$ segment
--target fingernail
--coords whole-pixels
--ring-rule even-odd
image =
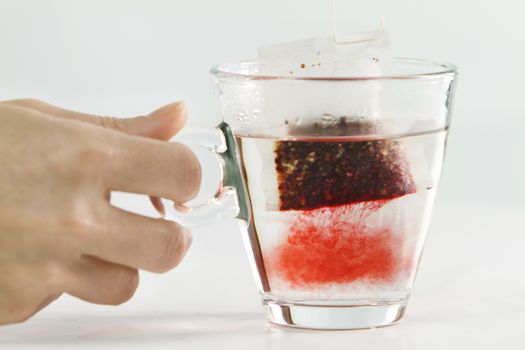
[[[191,230],[187,228],[184,228],[182,231],[183,234],[186,242],[186,251],[188,250],[192,243],[192,240],[193,236]]]
[[[177,102],[166,105],[150,113],[146,117],[137,118],[137,122],[132,124],[130,134],[149,137],[161,140],[168,140],[171,138],[184,126],[187,119],[187,113],[185,103],[182,101]]]
[[[164,205],[159,197],[153,196],[151,196],[149,197],[152,204],[157,211],[157,212],[163,219],[166,216],[165,209]]]
[[[185,101],[177,101],[179,102],[172,103],[164,106],[150,113],[148,116],[154,119],[161,119],[166,117],[177,116],[185,115],[187,113],[186,106],[184,102]]]
[[[175,203],[174,206],[175,210],[176,210],[183,213],[187,213],[191,211],[191,208],[186,206],[182,204],[179,204]]]

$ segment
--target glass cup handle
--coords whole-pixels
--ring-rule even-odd
[[[204,204],[193,206],[186,206],[188,211],[177,211],[173,201],[161,197],[165,212],[164,218],[178,223],[187,227],[198,227],[210,225],[223,218],[237,218],[248,223],[249,217],[249,203],[246,196],[246,189],[236,152],[236,146],[235,139],[228,124],[223,122],[214,129],[196,129],[185,132],[180,136],[176,138],[176,142],[202,147],[214,153],[221,165],[221,182],[215,195]]]

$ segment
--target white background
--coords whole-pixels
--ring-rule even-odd
[[[425,345],[426,337],[444,335],[434,346],[489,347],[509,338],[522,346],[525,342],[520,332],[525,327],[524,282],[519,266],[525,263],[519,249],[525,243],[523,223],[525,187],[525,108],[523,103],[525,71],[524,4],[517,0],[488,1],[484,0],[392,0],[338,1],[338,31],[360,30],[375,26],[379,17],[384,17],[392,35],[394,54],[453,62],[461,68],[449,147],[425,256],[409,313],[402,325],[372,333],[338,333],[339,344],[387,344],[395,348],[406,349]],[[93,0],[89,1],[45,0],[0,0],[0,99],[34,97],[72,109],[99,114],[125,116],[144,114],[163,104],[183,98],[189,104],[191,125],[211,127],[220,120],[208,75],[209,67],[219,63],[255,57],[258,46],[330,34],[330,9],[328,0],[202,1]],[[180,341],[197,348],[210,339],[223,346],[249,346],[251,339],[262,349],[294,345],[323,344],[323,339],[309,333],[284,333],[266,329],[260,318],[258,300],[234,221],[227,221],[218,226],[194,231],[194,245],[181,267],[161,277],[143,273],[143,283],[133,301],[118,308],[94,306],[64,297],[25,325],[0,329],[0,345],[28,342],[60,343],[109,342],[116,346],[131,338],[135,341],[158,341],[173,345]],[[121,198],[120,202],[144,213],[150,210],[141,201]],[[506,325],[505,330],[493,334],[491,324]],[[455,341],[447,342],[446,335],[460,334]]]

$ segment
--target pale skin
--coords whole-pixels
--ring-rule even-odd
[[[181,205],[195,196],[200,186],[201,172],[198,160],[188,148],[178,143],[166,142],[182,128],[186,121],[186,110],[183,103],[175,103],[165,106],[146,116],[124,119],[94,116],[67,110],[39,101],[26,99],[0,102],[0,325],[25,321],[63,293],[97,304],[120,304],[130,299],[138,286],[140,269],[160,273],[174,268],[182,259],[191,243],[191,231],[173,222],[146,217],[124,211],[110,205],[110,191],[118,191],[147,194],[158,207],[158,197],[166,197]]]

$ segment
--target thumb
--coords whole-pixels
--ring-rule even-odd
[[[163,140],[167,140],[180,131],[185,124],[187,119],[187,111],[184,102],[177,102],[166,105],[156,110],[145,116],[140,116],[132,118],[120,118],[92,115],[64,109],[38,100],[28,99],[21,99],[2,102],[7,104],[14,105],[39,111],[48,115],[61,118],[77,120],[120,131],[132,135],[148,137]]]
[[[164,106],[152,112],[146,116],[142,116],[130,118],[97,117],[96,123],[101,126],[107,127],[121,131],[131,135],[143,136],[163,140],[168,140],[181,130],[185,124],[187,119],[187,111],[184,102],[176,102]]]

